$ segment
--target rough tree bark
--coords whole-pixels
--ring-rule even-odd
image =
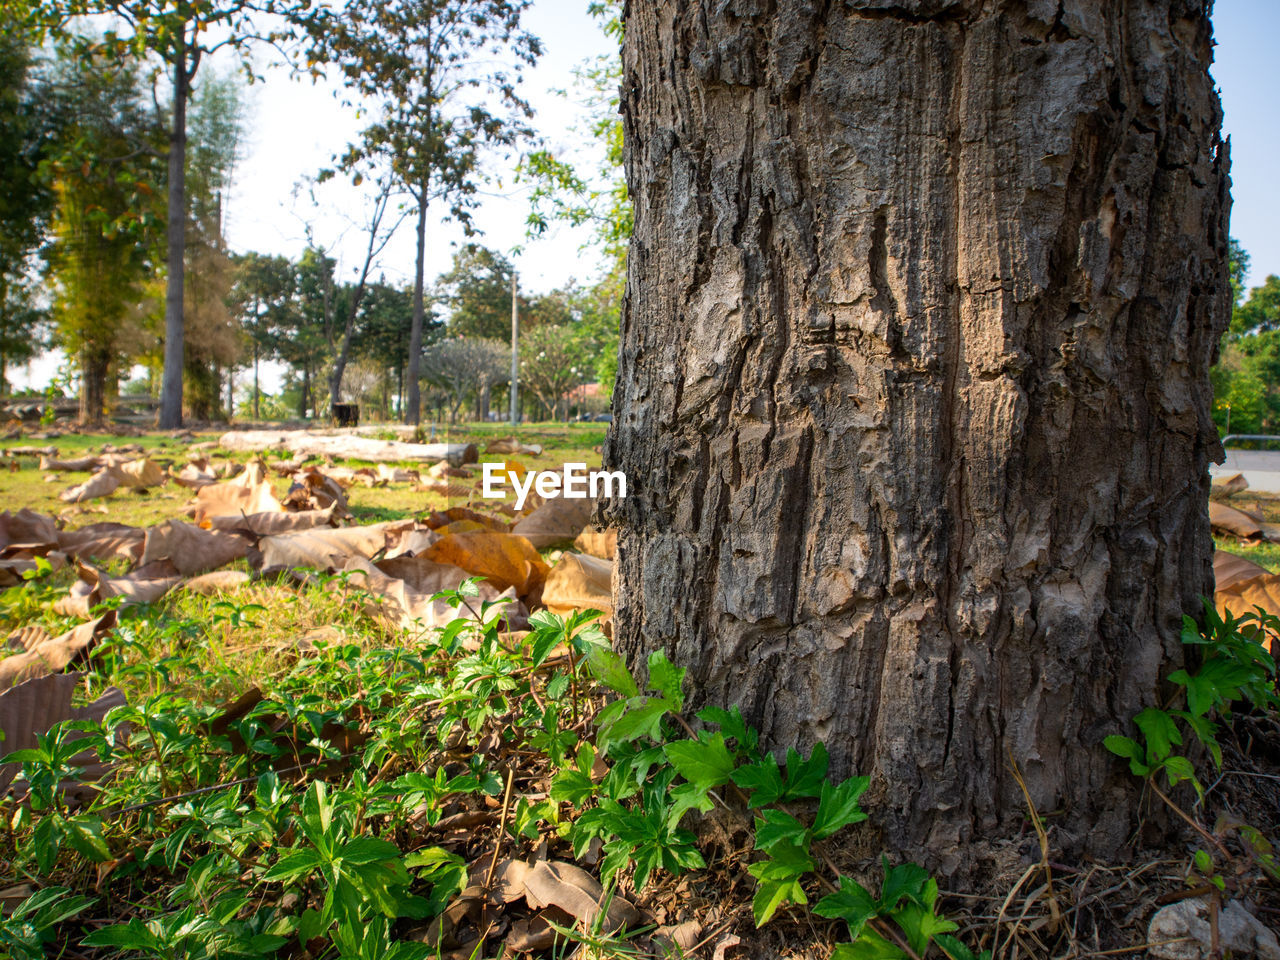
[[[623,104],[629,181],[636,210],[608,464],[626,471],[632,496],[609,507],[620,527],[616,641],[633,658],[660,646],[689,668],[696,702],[737,703],[776,748],[827,742],[836,772],[870,772],[884,843],[948,873],[973,869],[977,839],[1012,833],[1027,811],[1007,764],[1016,759],[1039,810],[1053,812],[1062,849],[1114,852],[1129,833],[1136,796],[1128,772],[1100,743],[1157,698],[1160,674],[1179,656],[1179,620],[1212,585],[1207,463],[1221,451],[1210,420],[1209,365],[1227,316],[1227,170],[1205,4],[1188,0],[928,0],[663,2],[630,5],[624,53]]]

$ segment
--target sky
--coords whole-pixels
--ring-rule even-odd
[[[338,99],[338,85],[292,79],[283,68],[267,68],[264,81],[247,88],[247,134],[232,193],[225,206],[225,231],[232,250],[299,256],[305,245],[308,222],[317,242],[338,258],[340,277],[350,278],[362,259],[360,194],[345,182],[324,184],[317,191],[318,206],[311,203],[304,183],[357,135],[362,121]],[[1230,231],[1252,257],[1248,285],[1260,284],[1268,273],[1280,273],[1280,185],[1277,181],[1280,134],[1276,100],[1280,93],[1280,59],[1273,50],[1275,36],[1280,36],[1280,0],[1217,0],[1213,16],[1216,44],[1212,74],[1220,89],[1224,113],[1224,132],[1231,140],[1233,210]],[[537,112],[535,124],[552,150],[588,163],[598,156],[598,146],[588,137],[584,113],[572,96],[574,68],[612,46],[587,11],[587,0],[535,0],[525,18],[526,28],[542,39],[546,51],[537,66],[528,71],[521,91]],[[494,177],[474,222],[484,235],[472,239],[510,256],[516,264],[522,289],[541,293],[574,279],[585,283],[598,275],[601,262],[582,246],[591,238],[585,228],[556,227],[534,241],[526,237],[527,189],[512,182],[512,162],[491,164]],[[447,270],[457,244],[467,242],[459,226],[428,218],[427,281]],[[392,281],[411,281],[415,252],[412,222],[406,222],[383,254],[377,271]],[[49,356],[35,361],[25,376],[14,370],[17,383],[46,384],[59,360]],[[235,68],[233,60],[210,64],[222,72]]]
[[[1212,74],[1220,89],[1224,113],[1224,134],[1230,136],[1232,192],[1231,233],[1252,257],[1248,285],[1260,285],[1268,274],[1280,274],[1280,103],[1280,58],[1276,55],[1275,40],[1280,34],[1280,3],[1275,0],[1216,0],[1213,16],[1216,50]]]

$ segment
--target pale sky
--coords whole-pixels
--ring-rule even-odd
[[[321,168],[360,130],[361,120],[335,96],[335,86],[292,80],[283,69],[269,69],[264,83],[248,88],[248,134],[235,185],[225,209],[225,230],[232,249],[298,256],[305,245],[304,221],[311,220],[316,240],[338,257],[341,277],[350,278],[362,255],[359,221],[363,209],[359,192],[342,182],[319,187],[317,208],[294,187]],[[1280,187],[1275,157],[1280,156],[1280,125],[1276,118],[1276,98],[1280,93],[1280,60],[1271,48],[1280,31],[1280,3],[1275,0],[1218,0],[1213,16],[1217,47],[1212,74],[1221,88],[1225,133],[1231,137],[1233,211],[1230,230],[1253,258],[1249,284],[1260,284],[1268,273],[1280,273]],[[536,67],[528,72],[522,90],[537,112],[534,122],[551,148],[590,164],[600,149],[589,138],[581,108],[572,100],[572,70],[587,58],[609,51],[610,44],[587,11],[587,0],[535,0],[524,22],[545,43],[545,53]],[[492,172],[501,178],[476,214],[480,242],[510,256],[518,245],[524,250],[514,257],[523,289],[541,293],[571,280],[590,281],[599,272],[599,260],[579,248],[590,239],[588,231],[560,226],[534,242],[525,237],[526,192],[511,181],[512,164],[494,163]],[[431,216],[428,224],[427,283],[448,268],[456,243],[466,242],[461,229]],[[391,282],[411,280],[415,253],[412,223],[407,221],[381,258],[380,270]],[[44,385],[54,370],[58,359],[46,356],[33,363],[27,379],[15,369],[13,380]],[[557,89],[571,91],[569,100],[554,93]]]

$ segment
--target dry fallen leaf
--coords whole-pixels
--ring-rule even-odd
[[[1211,527],[1218,531],[1232,535],[1242,539],[1249,539],[1260,536],[1262,531],[1258,523],[1246,514],[1239,510],[1214,501],[1209,501],[1209,514]]]
[[[58,533],[54,519],[26,508],[22,508],[14,514],[7,510],[0,514],[0,550],[7,554],[12,550],[34,550],[41,547],[48,549],[56,548],[59,544]]]
[[[513,437],[499,438],[489,442],[485,449],[485,454],[509,454],[539,456],[543,448],[539,445],[530,445],[522,444]]]
[[[1211,492],[1226,497],[1230,497],[1248,489],[1248,482],[1241,472],[1224,478],[1216,478],[1212,481]]]
[[[572,915],[576,920],[588,924],[594,923],[605,898],[605,892],[600,882],[576,865],[558,861],[540,861],[530,869],[524,879],[526,900],[531,908],[538,909],[549,904],[559,907]],[[638,925],[641,919],[640,912],[627,900],[614,892],[608,904],[602,927],[606,932],[613,932],[624,926],[631,927]]]
[[[89,720],[100,722],[109,710],[125,704],[124,696],[116,687],[110,687],[98,699],[84,707],[72,707],[72,697],[82,675],[72,673],[38,676],[16,685],[0,694],[0,740],[5,754],[35,746],[37,734],[46,733],[57,723],[67,720]],[[83,780],[94,779],[106,769],[96,763],[96,754],[87,751],[72,758],[72,762],[85,768],[79,777]],[[0,796],[6,791],[21,768],[19,763],[0,765]]]
[[[188,580],[183,586],[186,590],[205,596],[211,596],[224,593],[234,592],[251,581],[251,576],[243,571],[221,570],[204,574]]]
[[[594,501],[586,498],[571,498],[558,496],[547,500],[514,525],[512,532],[526,537],[540,550],[578,537],[589,522]]]
[[[473,532],[445,536],[426,550],[424,554],[428,559],[460,567],[472,574],[483,577],[500,590],[515,586],[517,595],[526,597],[543,584],[548,573],[548,567],[532,544],[526,538],[510,534],[491,532]]]
[[[141,564],[145,565],[164,559],[170,560],[180,574],[191,575],[216,569],[234,560],[247,556],[252,548],[252,542],[249,536],[234,531],[208,530],[177,520],[169,520],[146,530]]]
[[[25,652],[9,656],[0,661],[0,690],[7,689],[29,679],[60,672],[77,657],[85,655],[100,637],[115,626],[117,616],[113,610],[102,617],[82,624],[58,637],[43,641]]]
[[[554,613],[564,615],[576,609],[596,609],[604,613],[604,619],[609,619],[613,614],[612,585],[613,562],[584,554],[566,553],[548,575],[542,596],[542,603]]]
[[[370,558],[387,547],[389,540],[405,529],[413,529],[413,521],[407,520],[338,529],[317,528],[264,537],[259,544],[261,555],[260,568],[264,570],[278,570],[300,567],[322,570],[341,569],[349,558]]]
[[[283,512],[284,506],[276,497],[272,486],[265,478],[265,468],[260,461],[253,461],[243,473],[229,481],[203,487],[198,490],[192,506],[194,520],[198,524],[211,517],[230,515],[249,515],[268,512]]]
[[[333,525],[335,513],[334,507],[323,510],[307,510],[295,512],[266,512],[260,513],[216,516],[208,518],[208,528],[214,530],[243,530],[258,536],[271,536],[293,531],[304,530]]]
[[[600,532],[590,528],[583,530],[574,541],[574,547],[583,553],[602,559],[613,560],[616,554],[617,536],[617,529],[612,527]]]
[[[62,492],[59,496],[60,500],[70,503],[77,503],[110,495],[122,484],[122,475],[118,467],[108,466],[95,473],[87,480]]]
[[[136,488],[147,488],[159,486],[163,484],[165,477],[159,466],[149,459],[145,458],[140,458],[120,464],[117,468],[120,484]]]
[[[144,538],[143,528],[110,522],[103,522],[88,525],[73,531],[58,531],[57,536],[58,549],[69,556],[86,559],[103,559],[122,558],[135,562],[141,557]]]
[[[1228,613],[1238,616],[1253,612],[1256,607],[1261,607],[1265,613],[1280,615],[1280,576],[1248,560],[1219,550],[1215,552],[1214,560],[1215,588],[1214,598],[1215,606],[1220,615]]]

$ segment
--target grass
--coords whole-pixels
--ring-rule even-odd
[[[25,508],[62,518],[69,529],[107,520],[146,527],[182,515],[192,492],[173,484],[147,491],[121,489],[110,497],[83,504],[65,504],[58,495],[88,477],[83,473],[60,473],[58,481],[47,481],[36,460],[25,456],[16,460],[18,470],[0,471],[0,496],[6,509],[15,510]],[[541,456],[480,455],[480,463],[513,460],[530,470],[558,469],[564,462],[582,462],[597,468],[602,461],[597,449],[603,441],[606,424],[522,424],[514,433],[522,443],[542,445]],[[219,434],[199,434],[192,440],[175,440],[168,434],[151,434],[139,437],[122,437],[104,434],[68,434],[52,440],[12,440],[7,446],[56,446],[62,459],[70,459],[101,451],[105,445],[137,444],[162,467],[180,467],[187,462],[190,445],[218,439]],[[414,491],[409,483],[372,488],[357,484],[348,490],[349,505],[357,523],[370,523],[402,519],[467,502],[470,498],[448,498],[436,493]],[[513,435],[508,424],[467,424],[437,428],[437,442],[476,443],[482,452],[488,441]],[[246,462],[256,454],[232,453],[215,449],[206,452],[214,459]],[[273,488],[280,497],[288,491],[290,480],[272,475]],[[422,470],[431,464],[404,461],[390,465]],[[367,461],[343,460],[338,464],[351,467],[374,466]],[[479,498],[480,466],[474,465],[475,496]],[[267,450],[268,461],[277,454]]]

